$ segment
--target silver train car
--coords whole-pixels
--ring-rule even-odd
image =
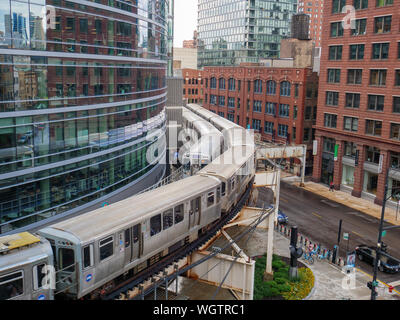
[[[190,139],[194,141],[188,141],[183,147],[181,151],[182,153],[182,157],[183,171],[185,175],[192,175],[202,168],[203,168],[216,158],[223,152],[224,148],[223,149],[224,139],[222,133],[218,130],[210,123],[192,112],[183,109],[183,127],[187,132],[187,134],[191,133],[191,135],[195,134],[196,136]],[[192,130],[192,132],[187,131]]]
[[[254,176],[254,145],[235,145],[235,141],[227,141],[228,145],[234,145],[214,160],[195,175],[139,195],[134,196],[110,205],[49,226],[38,231],[36,235],[32,235],[33,242],[26,241],[25,249],[13,254],[9,248],[8,253],[0,254],[0,299],[52,299],[62,294],[74,299],[100,297],[119,283],[155,263],[164,256],[176,250],[184,244],[193,241],[240,200]],[[52,278],[56,287],[42,292],[40,285],[43,275],[43,265],[53,266],[55,271]],[[15,280],[20,285],[23,276],[23,289],[17,287],[17,295],[12,294],[7,284]],[[4,238],[0,238],[0,243],[5,243]]]
[[[54,274],[48,268],[53,266],[53,255],[50,244],[46,239],[31,234],[27,232],[6,236],[0,238],[0,300],[52,300],[54,297],[52,287],[52,283],[54,286]]]

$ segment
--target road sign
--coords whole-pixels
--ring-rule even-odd
[[[338,159],[339,146],[337,143],[335,146],[334,159],[334,161],[337,161]]]
[[[343,236],[344,240],[349,240],[349,233],[344,233]]]
[[[318,142],[319,141],[315,140],[313,142],[313,154],[315,157],[318,153]]]
[[[383,159],[384,155],[382,153],[380,156],[378,171],[379,174],[382,173],[383,165]]]
[[[387,232],[386,230],[382,232],[382,237],[385,237]]]

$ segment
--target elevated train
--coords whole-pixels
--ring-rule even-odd
[[[99,297],[106,290],[112,289],[118,282],[131,277],[183,245],[196,239],[207,230],[208,226],[226,214],[241,198],[246,189],[250,187],[255,174],[254,155],[254,146],[249,141],[241,142],[229,135],[224,136],[223,146],[226,151],[194,175],[173,183],[66,220],[41,229],[34,235],[27,233],[8,236],[0,238],[0,299],[36,299],[40,300],[53,299],[59,294],[74,299]],[[246,129],[221,121],[218,130],[229,130],[233,128],[242,132],[242,137],[247,135]],[[193,126],[201,123],[197,117],[192,124],[187,116],[188,125]],[[214,115],[206,121],[217,123]],[[46,272],[51,268],[55,269],[56,273]],[[46,287],[46,281],[56,286]]]

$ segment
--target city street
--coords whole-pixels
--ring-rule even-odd
[[[341,256],[344,257],[348,247],[351,252],[358,244],[376,245],[378,234],[379,220],[366,214],[327,199],[298,187],[282,181],[280,193],[280,208],[289,218],[289,226],[297,225],[300,233],[319,243],[324,247],[331,249],[337,244],[339,224],[340,219],[343,219],[340,247]],[[400,258],[400,230],[389,230],[383,240],[388,246],[388,252],[396,258]],[[378,279],[384,282],[389,283],[400,280],[400,273],[394,275],[383,273],[378,271]],[[356,264],[358,268],[371,275],[373,272],[373,267],[367,263],[359,261],[357,257]],[[270,202],[270,196],[267,189],[261,188],[259,195],[259,201]],[[349,233],[349,241],[343,239],[343,233]]]

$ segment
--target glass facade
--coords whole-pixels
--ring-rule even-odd
[[[165,153],[165,125],[166,79],[172,55],[172,47],[169,43],[172,37],[173,0],[134,0],[130,1],[106,0],[79,1],[51,0],[3,0],[0,10],[0,234],[14,230],[85,205],[137,180],[157,166]]]
[[[277,2],[273,0],[198,0],[198,67],[221,65],[238,65],[242,62],[258,62],[260,58],[279,58],[280,42],[283,37],[288,37],[290,33],[290,23],[292,15],[297,12],[297,0],[285,0]]]

